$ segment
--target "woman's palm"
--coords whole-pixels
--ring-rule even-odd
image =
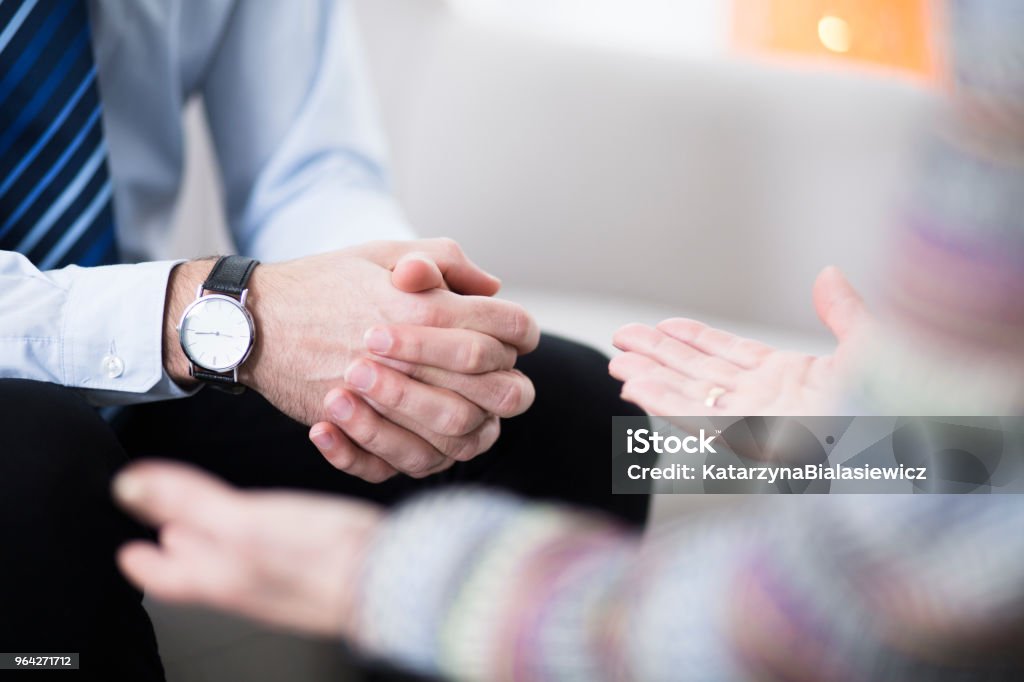
[[[652,414],[667,416],[719,414],[749,415],[808,415],[828,413],[837,402],[841,376],[848,364],[857,333],[867,319],[862,300],[842,274],[835,268],[826,268],[817,278],[814,288],[814,303],[820,317],[838,339],[835,354],[816,356],[776,349],[756,341],[742,338],[689,319],[669,319],[652,328],[642,325],[627,325],[616,334],[615,345],[626,352],[612,360],[611,374],[624,382],[623,397],[639,405]],[[712,407],[707,398],[720,392]]]

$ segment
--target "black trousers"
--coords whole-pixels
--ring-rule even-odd
[[[639,414],[638,409],[619,400],[619,384],[607,375],[607,359],[598,352],[561,339],[544,335],[537,351],[520,359],[519,366],[534,382],[538,397],[528,413],[503,422],[501,439],[490,451],[423,481],[400,476],[374,486],[331,468],[307,439],[307,428],[281,414],[254,392],[235,397],[207,389],[190,399],[127,408],[109,425],[76,392],[50,384],[13,380],[0,380],[0,635],[0,652],[81,652],[82,670],[101,671],[110,679],[161,680],[163,676],[152,627],[140,603],[141,595],[124,582],[114,563],[114,551],[125,539],[149,534],[115,508],[109,497],[109,480],[124,463],[138,457],[160,457],[192,462],[242,487],[293,487],[353,495],[390,505],[415,492],[443,485],[472,482],[512,491],[531,498],[559,500],[606,513],[638,526],[646,520],[647,496],[612,496],[609,461],[610,416]]]

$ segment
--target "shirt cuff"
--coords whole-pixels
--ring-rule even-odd
[[[159,261],[140,264],[77,268],[71,283],[61,339],[61,363],[65,386],[85,390],[85,398],[94,405],[122,405],[189,396],[196,391],[180,388],[165,371],[163,361],[164,312],[168,281],[171,270],[182,261]]]

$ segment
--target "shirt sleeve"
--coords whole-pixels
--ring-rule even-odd
[[[409,239],[413,234],[389,192],[384,163],[386,151],[359,51],[351,3],[328,0],[303,0],[289,3],[237,2],[216,55],[201,87],[225,191],[229,225],[240,252],[269,262],[332,250],[376,239]]]
[[[81,390],[92,405],[118,405],[181,397],[190,393],[178,387],[164,370],[162,353],[165,298],[168,276],[176,261],[83,268],[76,266],[42,272],[20,253],[0,251],[0,377],[50,382]]]

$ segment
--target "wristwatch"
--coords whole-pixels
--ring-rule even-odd
[[[250,355],[255,342],[255,328],[253,319],[246,306],[248,280],[259,261],[245,257],[232,255],[219,257],[205,281],[198,287],[196,299],[185,309],[178,327],[179,342],[190,364],[190,376],[231,393],[242,393],[245,387],[238,383],[238,369]]]

